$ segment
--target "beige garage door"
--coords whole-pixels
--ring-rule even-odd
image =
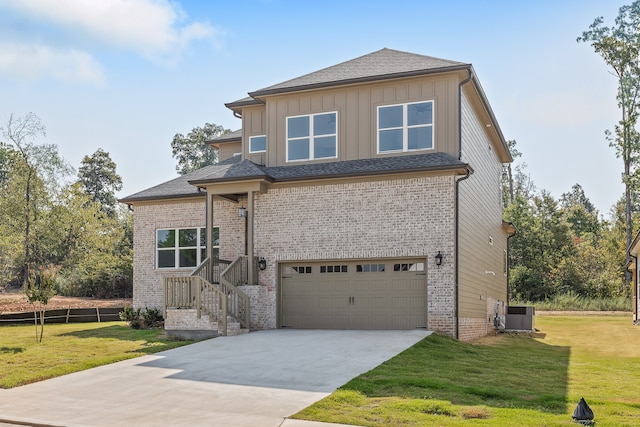
[[[281,265],[281,326],[295,328],[332,329],[412,329],[418,327],[426,327],[427,311],[426,273],[424,260],[408,259],[406,260],[368,260],[344,262],[303,262],[289,263]]]

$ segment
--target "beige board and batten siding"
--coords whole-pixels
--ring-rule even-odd
[[[242,146],[241,142],[228,142],[226,143],[218,144],[218,161],[223,161],[237,154],[242,152]]]
[[[265,97],[266,103],[267,139],[268,147],[266,159],[266,166],[281,166],[293,163],[286,161],[286,118],[290,116],[328,112],[337,112],[337,161],[364,159],[390,155],[397,156],[403,153],[393,153],[378,155],[377,150],[377,106],[433,100],[435,124],[434,151],[445,152],[457,158],[458,146],[458,128],[456,119],[458,108],[458,83],[465,73],[453,72],[439,75],[400,79],[374,83],[360,84],[270,96]],[[243,111],[243,125],[253,129],[253,120],[263,120],[258,112],[245,115],[245,110],[254,111],[245,107]],[[322,159],[306,163],[334,161],[331,159]]]
[[[243,158],[251,161],[259,165],[266,165],[266,153],[250,153],[250,137],[254,136],[265,135],[267,134],[266,114],[266,106],[263,105],[247,107],[242,109],[243,133],[243,141],[245,141],[243,149]],[[269,138],[267,136],[267,153],[271,145]]]
[[[485,323],[494,314],[487,301],[507,302],[507,278],[504,272],[504,252],[507,247],[507,237],[502,225],[502,205],[501,184],[502,164],[496,152],[496,148],[487,134],[486,125],[479,120],[474,106],[464,90],[462,100],[462,160],[469,163],[475,171],[470,177],[460,183],[459,194],[459,317],[469,323],[473,323],[472,319]]]

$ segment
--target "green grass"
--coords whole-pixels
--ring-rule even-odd
[[[534,336],[506,335],[485,339],[473,344],[464,343],[442,336],[432,335],[389,361],[351,381],[329,396],[297,414],[292,418],[368,426],[576,426],[571,417],[580,397],[584,397],[594,411],[598,426],[640,426],[640,328],[633,326],[630,316],[555,316],[536,318],[536,325],[541,332]]]
[[[123,322],[103,323],[53,324],[45,325],[43,343],[37,343],[35,339],[35,326],[4,326],[0,328],[0,388],[9,388],[71,373],[119,361],[170,349],[191,343],[190,341],[178,341],[165,336],[162,330],[135,330],[130,328]]]

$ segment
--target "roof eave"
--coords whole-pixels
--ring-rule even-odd
[[[493,111],[490,105],[487,97],[477,77],[475,72],[471,66],[470,69],[472,80],[477,91],[483,104],[485,109],[491,120],[496,133],[507,155],[507,161],[504,163],[510,163],[514,160],[509,149],[508,144],[500,127]]]
[[[186,198],[199,198],[205,196],[205,192],[199,192],[195,193],[184,194],[166,195],[150,196],[132,197],[126,197],[118,200],[118,202],[129,205],[133,203],[141,202],[145,202],[157,200],[185,199]]]
[[[265,176],[250,176],[246,177],[229,177],[210,179],[206,179],[194,180],[188,181],[188,183],[195,186],[199,186],[208,184],[219,183],[235,182],[256,181],[256,180],[260,181],[275,182],[272,178]]]
[[[368,171],[364,172],[343,173],[339,174],[315,175],[288,177],[275,179],[275,182],[289,182],[315,180],[348,178],[352,178],[365,176],[388,175],[393,175],[414,173],[421,172],[438,172],[449,171],[454,172],[459,171],[461,175],[466,173],[471,167],[467,164],[462,164],[458,165],[452,165],[429,167],[423,167],[407,169],[398,169],[373,172]]]

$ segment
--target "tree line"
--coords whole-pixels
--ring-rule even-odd
[[[117,202],[115,195],[122,187],[121,177],[116,173],[116,165],[107,152],[101,149],[83,158],[77,172],[60,156],[56,145],[37,142],[46,134],[45,126],[35,114],[30,113],[22,117],[11,115],[6,125],[0,128],[0,284],[16,287],[25,287],[30,283],[39,282],[44,272],[55,270],[58,274],[56,282],[57,292],[64,295],[104,297],[132,297],[132,249],[133,231],[132,214]]]
[[[520,301],[543,301],[561,295],[570,294],[590,298],[630,297],[630,290],[625,277],[626,261],[624,197],[612,208],[609,221],[603,218],[589,199],[580,185],[576,184],[557,199],[544,189],[537,189],[530,176],[525,173],[525,164],[517,167],[511,183],[512,192],[506,189],[509,181],[505,179],[505,205],[504,218],[516,226],[517,234],[510,239],[509,262],[510,266],[509,277],[510,298]]]

